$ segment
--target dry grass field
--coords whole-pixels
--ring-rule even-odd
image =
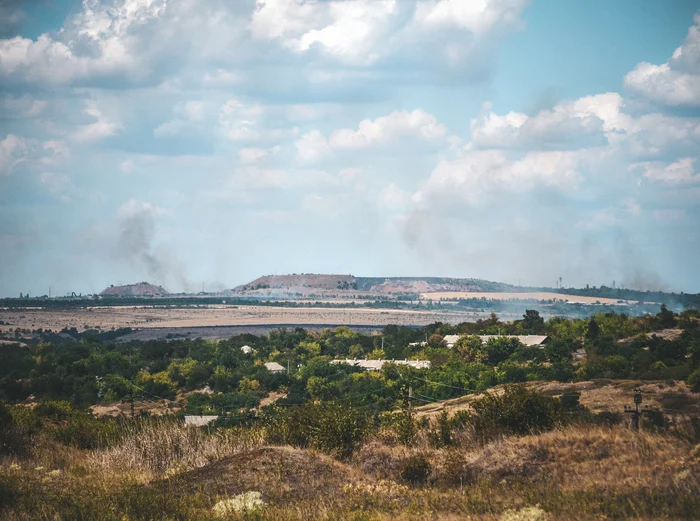
[[[90,519],[115,521],[157,519],[177,520],[340,521],[413,521],[426,520],[535,521],[633,519],[698,519],[700,486],[700,448],[689,442],[666,434],[632,431],[623,426],[607,427],[571,425],[540,434],[502,437],[482,444],[463,439],[455,446],[436,450],[421,440],[411,446],[398,445],[380,434],[366,441],[350,460],[342,462],[314,450],[269,444],[264,430],[233,430],[217,434],[167,421],[134,432],[104,449],[80,450],[44,442],[34,447],[30,458],[5,458],[0,461],[0,505],[0,521]],[[401,469],[415,456],[431,462],[427,481],[419,485],[405,482]],[[243,493],[259,498],[254,509],[222,511],[221,505],[235,505]]]
[[[0,331],[11,331],[18,327],[24,329],[47,329],[58,331],[64,328],[75,328],[81,331],[87,327],[106,330],[126,327],[137,328],[177,328],[276,324],[293,326],[306,324],[323,325],[347,324],[384,326],[389,324],[404,325],[425,325],[439,321],[449,323],[471,321],[489,314],[474,312],[391,310],[346,308],[301,308],[262,306],[223,306],[192,307],[191,308],[131,307],[96,307],[84,309],[51,311],[37,309],[15,310],[0,310]]]
[[[595,414],[605,411],[622,413],[625,406],[633,405],[634,389],[638,388],[642,389],[643,403],[666,411],[671,415],[700,414],[700,393],[690,393],[687,384],[683,382],[616,380],[596,380],[571,383],[547,382],[530,382],[525,385],[529,388],[551,396],[559,396],[566,392],[574,391],[580,393],[580,403]],[[481,398],[484,394],[474,394],[422,406],[415,408],[417,415],[435,418],[444,411],[453,414],[458,411],[471,409],[471,404]],[[499,394],[504,386],[497,386],[486,392]]]
[[[592,297],[546,292],[456,292],[449,291],[445,292],[440,292],[422,293],[421,298],[425,300],[431,300],[470,299],[505,300],[553,300],[591,304],[597,303],[606,304],[615,304],[619,302],[629,303],[634,301],[621,301],[614,299],[598,297]]]

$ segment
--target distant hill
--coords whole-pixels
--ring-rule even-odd
[[[251,282],[234,288],[234,292],[273,290],[289,292],[312,289],[329,291],[350,290],[385,294],[408,293],[420,293],[446,291],[512,291],[517,289],[512,285],[476,279],[469,279],[434,277],[356,277],[352,275],[326,274],[293,274],[289,275],[271,275],[260,277]]]
[[[269,275],[260,277],[249,283],[234,288],[234,291],[248,291],[269,289],[286,290],[290,290],[307,288],[312,289],[334,290],[343,289],[355,289],[355,277],[351,275],[323,274],[293,274],[289,275]]]
[[[103,296],[165,296],[169,294],[168,291],[161,286],[153,285],[147,282],[142,282],[140,283],[117,286],[111,286],[103,290],[99,295]]]

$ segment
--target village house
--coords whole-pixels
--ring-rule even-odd
[[[348,359],[342,360],[332,360],[330,364],[346,364],[364,369],[368,371],[376,371],[381,370],[384,364],[391,363],[398,365],[403,365],[419,369],[426,369],[430,367],[430,361],[416,360],[388,360]]]

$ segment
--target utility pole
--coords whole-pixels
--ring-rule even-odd
[[[633,408],[630,406],[625,405],[624,412],[632,415],[632,428],[635,430],[639,430],[639,426],[640,422],[639,420],[641,415],[652,412],[652,409],[648,405],[643,407],[640,411],[640,405],[642,402],[642,398],[641,389],[637,388],[634,391],[634,399],[635,407]]]

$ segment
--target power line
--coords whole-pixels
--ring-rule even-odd
[[[436,382],[428,380],[414,376],[415,379],[431,384],[460,390],[465,392],[471,394],[472,391],[468,389],[447,384],[440,382]]]

